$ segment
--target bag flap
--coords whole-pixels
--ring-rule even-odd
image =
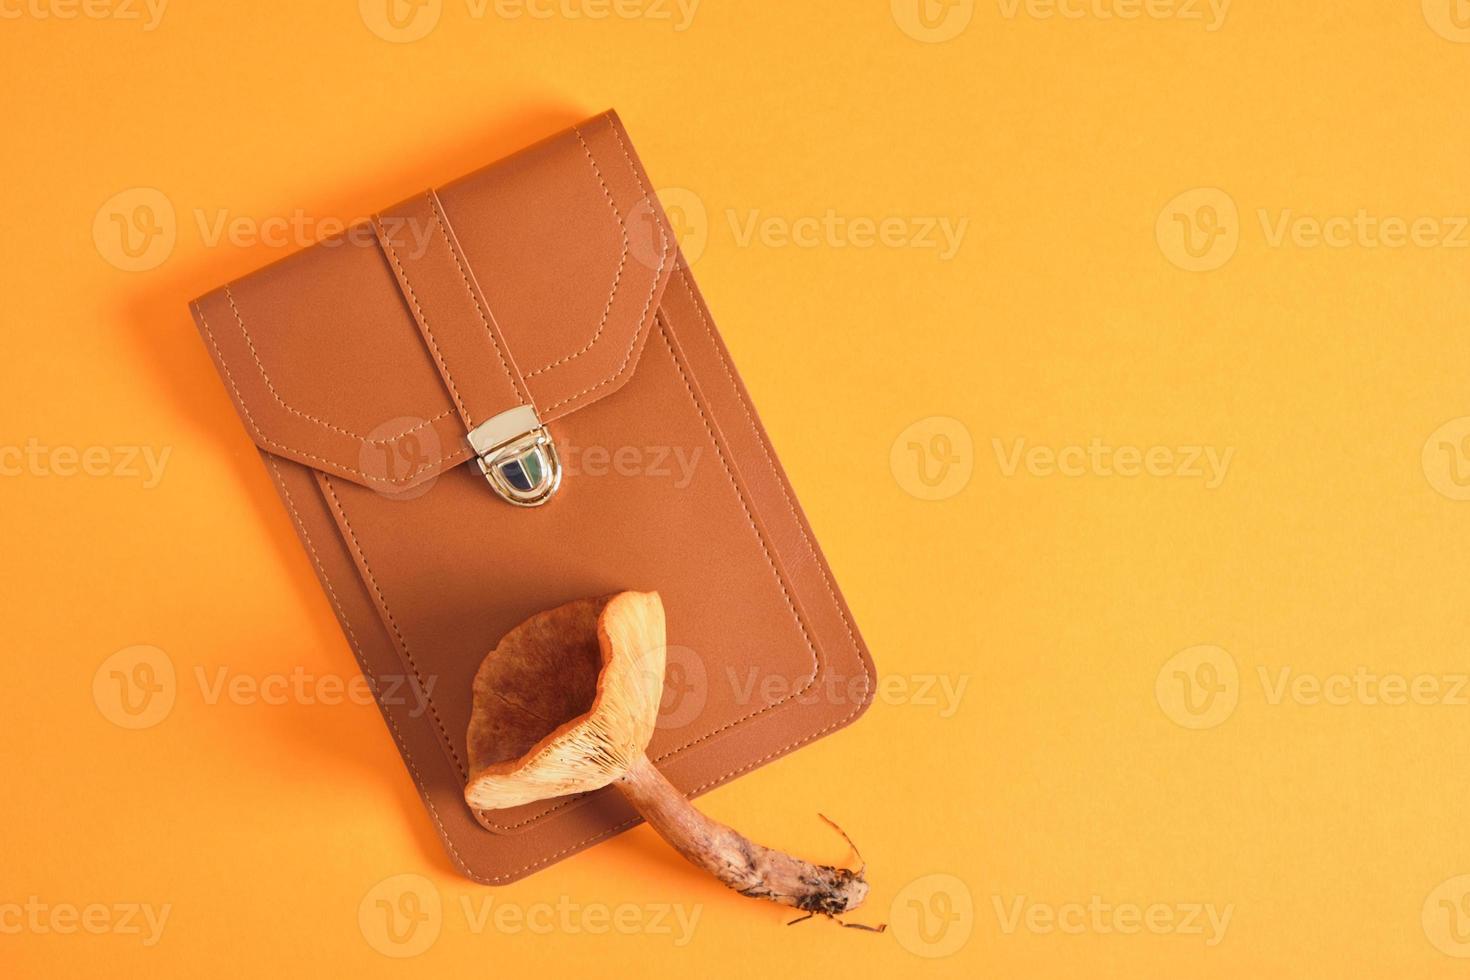
[[[543,423],[550,423],[619,390],[635,370],[674,263],[675,239],[616,115],[610,111],[408,203],[202,297],[193,304],[195,318],[249,432],[262,449],[383,492],[404,493],[474,456],[465,434],[488,414],[462,397],[459,389],[493,390],[509,373],[517,391],[527,393]],[[402,271],[415,260],[453,262],[453,288],[464,293],[429,310],[441,328],[480,338],[472,343],[436,344],[422,305]]]

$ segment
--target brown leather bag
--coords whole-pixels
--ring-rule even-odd
[[[196,300],[193,315],[248,430],[256,443],[455,865],[477,882],[507,883],[635,825],[633,811],[611,790],[498,811],[472,812],[463,799],[472,677],[487,651],[527,616],[575,598],[631,588],[661,592],[669,622],[669,684],[650,756],[681,789],[695,795],[854,721],[872,698],[871,660],[706,309],[620,121],[608,112]]]

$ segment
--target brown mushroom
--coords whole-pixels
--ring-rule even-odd
[[[615,785],[651,825],[680,854],[743,895],[768,899],[813,914],[836,915],[859,907],[869,891],[862,871],[814,864],[755,843],[697,810],[657,769],[645,754],[658,717],[665,672],[665,617],[658,593],[623,592],[613,596],[579,600],[532,617],[504,637],[476,674],[468,743],[471,771],[464,797],[473,808],[498,809]]]

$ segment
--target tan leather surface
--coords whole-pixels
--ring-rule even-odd
[[[485,653],[524,617],[572,599],[627,588],[660,590],[669,621],[670,689],[650,754],[676,785],[698,794],[854,720],[872,698],[872,664],[615,115],[605,114],[461,180],[382,213],[384,242],[372,247],[326,242],[199,299],[194,316],[249,431],[255,439],[410,770],[456,865],[478,882],[509,882],[633,825],[633,812],[611,791],[476,815],[462,800],[472,677]],[[569,465],[560,493],[547,505],[526,511],[500,501],[474,465],[464,439],[468,427],[524,398],[532,398]],[[397,685],[404,676],[427,695],[419,698]]]

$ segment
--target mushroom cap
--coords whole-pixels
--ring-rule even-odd
[[[658,593],[623,592],[612,596],[579,600],[534,616],[504,636],[476,673],[467,744],[471,770],[464,796],[477,809],[499,809],[602,788],[624,774],[644,753],[656,725],[665,682],[665,614]]]

